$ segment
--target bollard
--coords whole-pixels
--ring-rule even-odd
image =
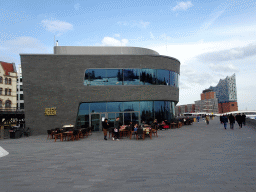
[[[1,139],[4,139],[4,125],[1,125]]]

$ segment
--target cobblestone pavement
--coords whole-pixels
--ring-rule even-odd
[[[144,141],[124,138],[119,141],[103,140],[103,132],[95,133],[87,138],[76,141],[55,142],[51,139],[47,139],[47,135],[33,136],[26,138],[0,140],[0,146],[9,152],[9,155],[0,158],[0,192],[59,192],[72,192],[88,191],[103,192],[154,191],[160,192],[173,191],[208,191],[212,192],[225,191],[256,191],[256,145],[255,140],[256,128],[248,125],[239,130],[236,123],[234,130],[225,130],[216,117],[208,126],[203,121],[177,129],[158,131],[158,137],[146,138]]]

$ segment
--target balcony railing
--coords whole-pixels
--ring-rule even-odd
[[[13,107],[7,108],[1,107],[0,110],[1,113],[6,112],[24,112],[24,109],[16,108],[18,107]]]

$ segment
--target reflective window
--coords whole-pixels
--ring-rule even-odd
[[[170,85],[170,79],[169,75],[170,77],[170,72],[167,70],[158,69],[157,72],[157,84],[160,85]]]
[[[108,102],[107,105],[107,112],[122,112],[123,110],[123,102]]]
[[[140,80],[141,84],[146,85],[151,85],[156,84],[156,70],[152,69],[141,69],[140,72],[141,70],[140,75]]]
[[[116,117],[120,117],[122,124],[128,125],[130,121],[140,124],[144,121],[147,125],[152,123],[155,118],[160,122],[166,120],[170,123],[174,117],[175,113],[175,102],[167,101],[134,101],[132,102],[109,102],[87,103],[80,103],[77,119],[77,126],[85,125],[86,127],[91,126],[93,122],[100,122],[101,119],[96,119],[102,116],[107,117],[109,121],[110,127],[113,127]],[[101,115],[98,114],[101,113]]]
[[[178,80],[179,76],[176,72],[168,71],[170,70],[156,69],[87,69],[85,72],[84,81],[84,85],[100,86],[109,85],[165,85],[178,87]]]
[[[124,107],[124,111],[139,111],[139,102],[123,102]]]
[[[153,120],[154,116],[154,106],[153,101],[141,101],[140,104],[140,109],[141,121],[142,124],[143,120],[146,124],[150,124],[152,123],[154,119]]]
[[[123,70],[124,80],[124,85],[140,85],[140,70],[138,69],[125,69]]]
[[[106,112],[106,103],[91,103],[90,106],[90,111],[91,113],[95,113]]]

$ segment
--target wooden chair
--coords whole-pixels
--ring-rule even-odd
[[[137,131],[136,138],[138,140],[140,135],[141,136],[142,136],[143,141],[145,138],[144,139],[144,134],[143,129],[138,129]]]
[[[48,138],[47,136],[47,140],[49,137],[52,137],[53,140],[52,130],[47,130]]]
[[[157,130],[155,127],[153,128],[151,128],[151,130],[153,135],[158,137]]]
[[[73,132],[72,138],[73,142],[75,140],[79,140],[79,130],[75,129]]]
[[[61,139],[60,140],[62,139],[62,134],[59,128],[57,128],[56,127],[54,136],[55,140],[55,143],[57,139]]]

